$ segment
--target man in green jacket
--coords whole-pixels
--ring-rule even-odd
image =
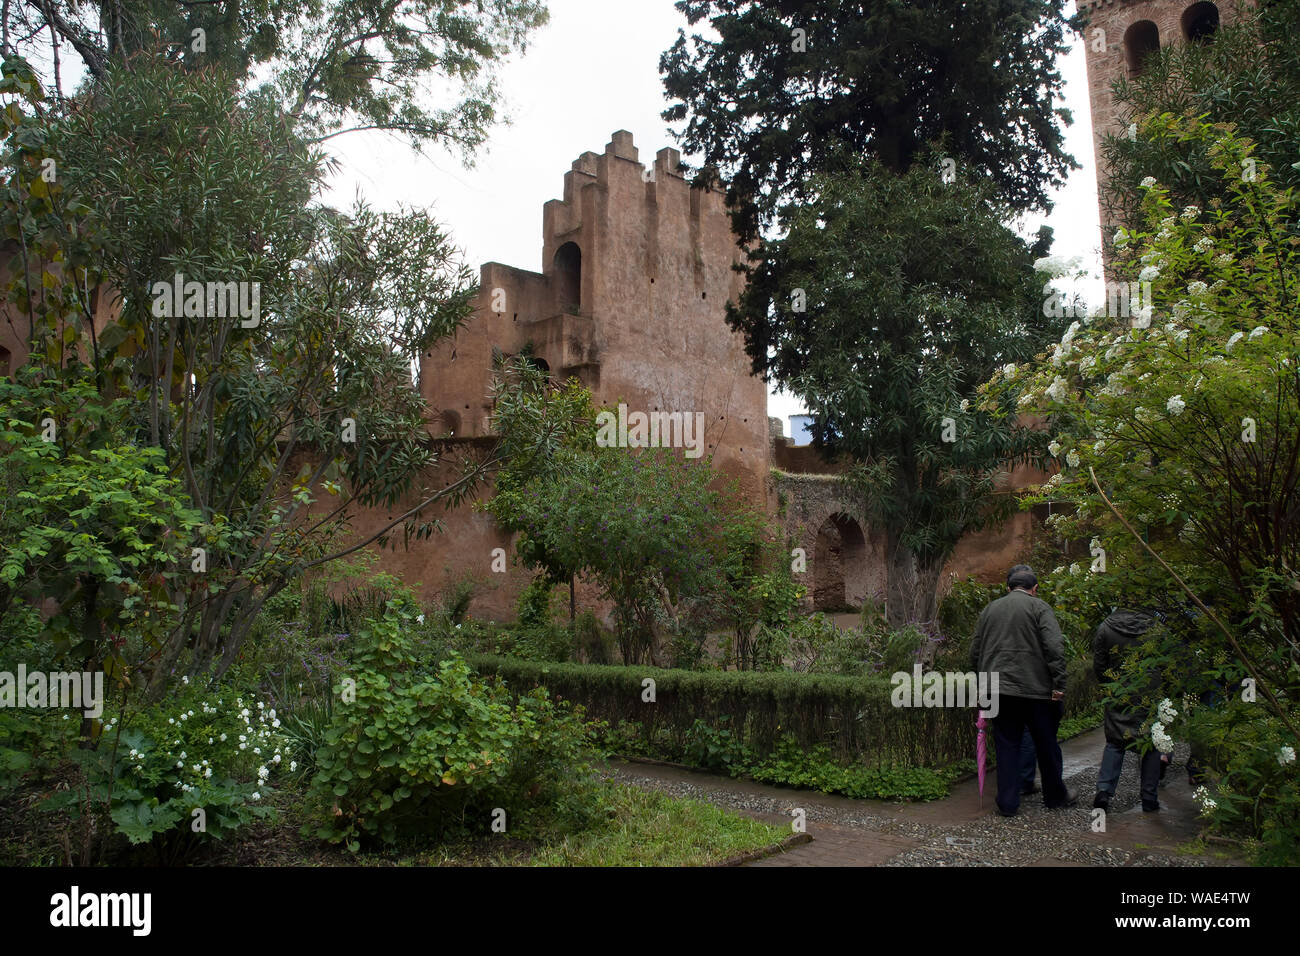
[[[1007,579],[1008,593],[990,603],[979,616],[971,652],[972,669],[979,673],[996,675],[998,692],[997,716],[993,719],[998,781],[997,808],[1002,816],[1014,816],[1018,811],[1021,793],[1020,755],[1022,738],[1027,728],[1036,748],[1045,806],[1053,809],[1075,805],[1078,791],[1067,791],[1062,778],[1062,757],[1056,734],[1063,712],[1066,677],[1063,636],[1051,608],[1037,596],[1037,577],[1027,565],[1011,567]]]
[[[1105,743],[1093,806],[1108,811],[1120,777],[1126,751],[1134,749],[1143,735],[1144,716],[1151,710],[1150,702],[1141,698],[1107,702],[1104,714]],[[1141,611],[1117,609],[1097,628],[1093,643],[1094,671],[1100,684],[1112,681],[1125,652],[1141,642],[1145,634],[1156,622],[1153,616]],[[1158,790],[1162,767],[1162,754],[1153,748],[1140,755],[1139,762],[1142,807],[1145,812],[1159,811]],[[1153,696],[1159,689],[1158,678],[1148,689]]]

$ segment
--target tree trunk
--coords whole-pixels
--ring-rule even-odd
[[[892,534],[887,543],[886,619],[893,630],[914,623],[928,624],[937,618],[937,591],[943,560],[923,562],[910,550],[902,546]]]

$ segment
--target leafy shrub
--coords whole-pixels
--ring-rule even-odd
[[[569,800],[559,783],[584,775],[574,762],[587,741],[576,718],[541,694],[525,695],[515,704],[502,684],[479,679],[460,655],[453,653],[430,671],[410,641],[409,614],[391,607],[384,617],[371,622],[355,634],[353,685],[339,686],[355,693],[336,705],[322,745],[315,752],[317,771],[311,789],[320,805],[316,835],[358,851],[364,838],[391,843],[404,834],[445,830],[452,820],[495,798]]]
[[[521,627],[510,629],[506,634],[509,655],[525,660],[561,662],[571,660],[574,650],[574,641],[573,634],[566,625],[548,624],[529,628]]]
[[[916,625],[910,624],[897,630],[889,631],[881,637],[882,649],[882,672],[887,675],[902,671],[911,671],[917,662],[919,652],[930,640],[929,635]]]
[[[731,728],[729,715],[722,715],[718,720],[718,726],[712,726],[697,718],[685,735],[685,757],[691,765],[706,769],[730,772],[735,769],[745,767],[749,762],[750,755]]]
[[[813,789],[829,793],[840,793],[860,799],[905,800],[933,800],[948,796],[948,774],[933,768],[889,765],[871,767],[859,765],[844,766],[833,761],[829,747],[819,746],[809,751],[791,737],[784,737],[772,753],[749,768],[749,773],[755,780],[780,785]]]
[[[162,862],[174,863],[209,839],[221,839],[255,820],[272,816],[270,778],[293,765],[284,753],[285,743],[275,709],[229,689],[205,691],[183,679],[178,691],[163,702],[141,711],[106,713],[102,733],[95,748],[72,752],[84,775],[80,786],[60,793],[45,802],[46,810],[68,809],[90,830],[88,816],[108,815],[117,831],[132,844],[151,844]]]
[[[949,640],[972,637],[979,617],[987,605],[1005,593],[1005,588],[980,582],[971,577],[954,580],[938,604],[938,621],[941,633]]]
[[[521,593],[517,602],[517,619],[520,627],[532,629],[546,627],[552,623],[554,616],[553,608],[555,589],[554,584],[546,574],[536,574]]]

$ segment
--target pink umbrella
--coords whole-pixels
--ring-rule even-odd
[[[976,751],[978,785],[980,796],[980,805],[982,810],[982,797],[986,774],[985,764],[987,751],[986,729],[990,723],[985,716],[983,711],[978,711],[976,725],[978,729]]]

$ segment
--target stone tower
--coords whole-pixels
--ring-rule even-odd
[[[1121,120],[1110,88],[1116,79],[1140,75],[1146,57],[1163,46],[1183,42],[1210,42],[1221,23],[1230,22],[1247,0],[1116,0],[1077,0],[1080,11],[1089,14],[1084,34],[1095,157],[1099,187],[1107,175],[1102,158],[1101,145],[1106,134],[1120,132]],[[1115,229],[1102,208],[1100,212],[1104,250]]]
[[[753,375],[742,337],[726,325],[726,304],[738,297],[744,280],[732,268],[741,259],[721,192],[691,186],[681,171],[677,149],[661,149],[650,166],[642,166],[630,132],[617,131],[602,153],[584,152],[564,175],[563,198],[546,202],[542,210],[542,273],[491,262],[483,264],[474,312],[457,334],[422,357],[421,390],[433,410],[430,432],[449,443],[480,444],[489,436],[494,355],[527,353],[557,381],[575,377],[591,390],[597,405],[640,413],[690,416],[704,427],[699,452],[712,456],[714,469],[736,482],[741,498],[758,510],[766,511],[769,452],[766,385]],[[469,574],[481,583],[473,606],[476,617],[512,618],[515,599],[531,575],[513,566],[504,574],[490,568],[494,548],[511,551],[511,540],[490,517],[466,505],[440,514],[445,530],[408,552],[388,553],[384,565],[433,597],[455,579]]]
[[[468,438],[487,434],[493,350],[513,355],[526,348],[560,381],[575,376],[591,390],[598,405],[627,404],[629,411],[704,414],[705,454],[713,454],[715,467],[740,481],[748,497],[761,501],[768,464],[766,388],[753,374],[740,337],[725,324],[725,304],[739,295],[742,279],[731,267],[741,259],[720,192],[691,187],[680,170],[678,150],[661,148],[651,166],[641,166],[630,132],[617,131],[603,153],[583,152],[564,176],[563,198],[545,203],[542,223],[543,273],[536,273],[492,262],[483,265],[476,311],[461,332],[424,358],[423,391],[432,406],[440,410],[443,433]]]

